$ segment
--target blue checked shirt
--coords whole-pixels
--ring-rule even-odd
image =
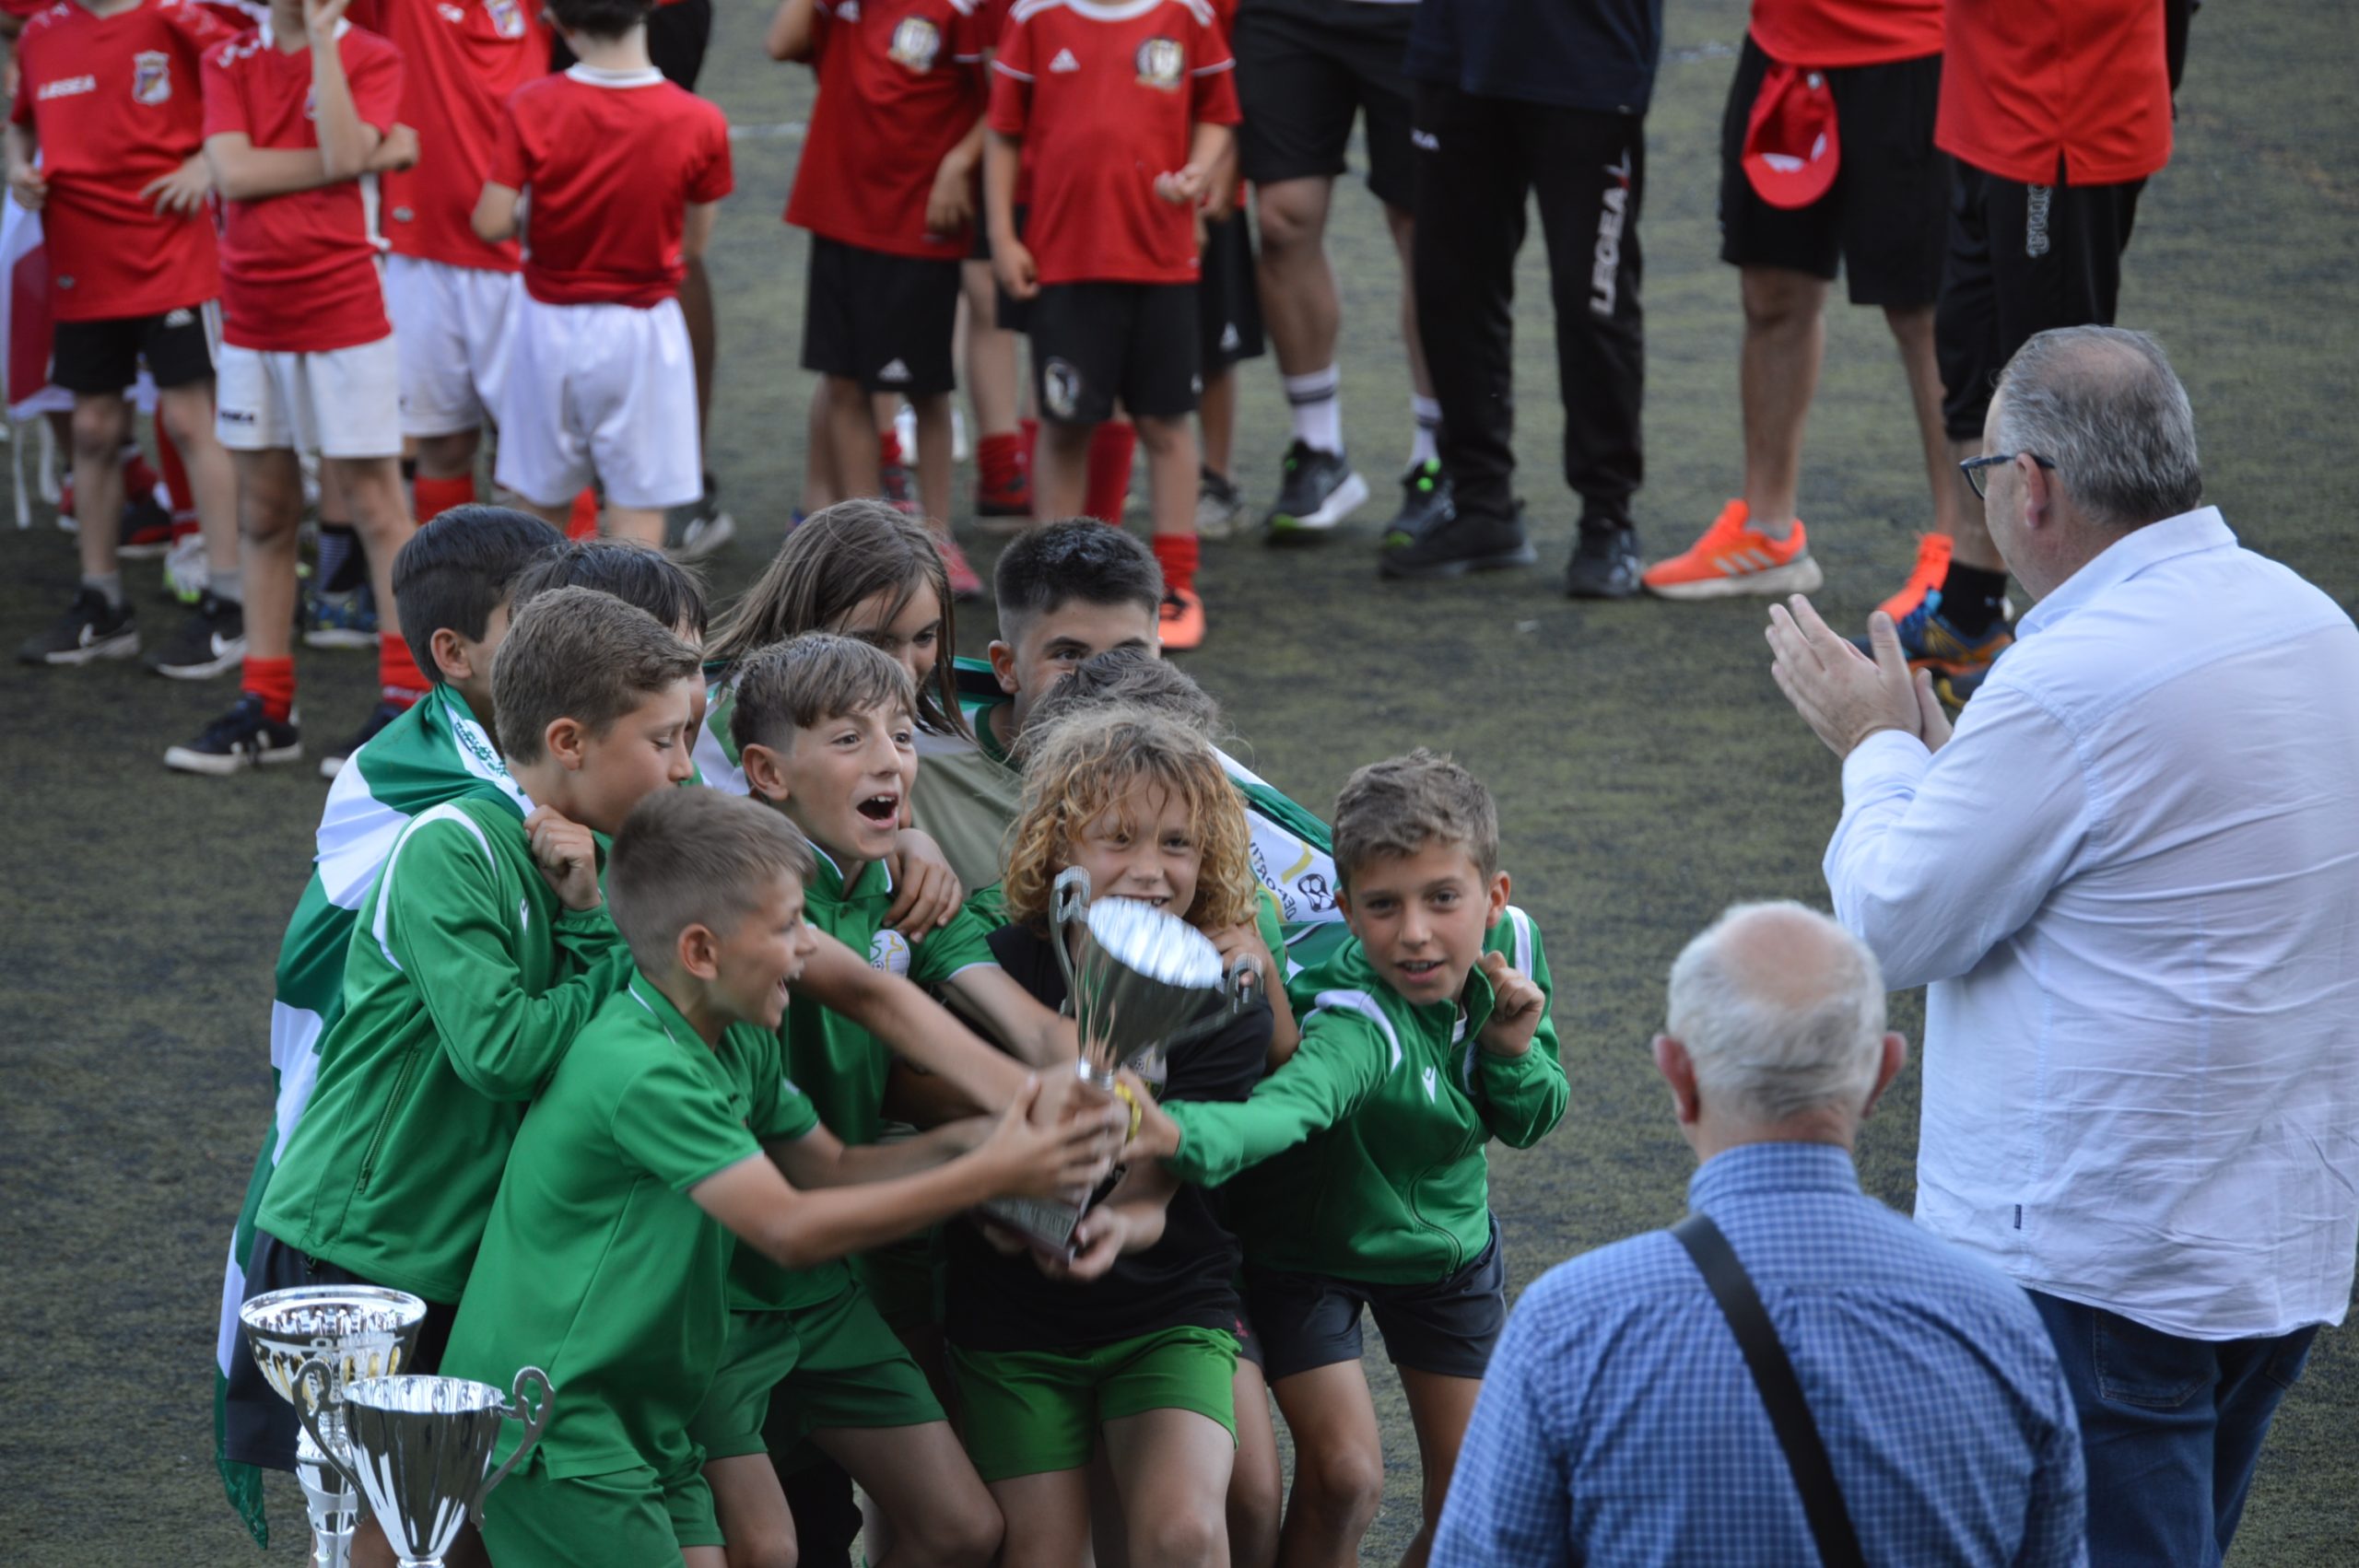
[[[1861,1194],[1848,1152],[1824,1143],[1741,1145],[1708,1161],[1690,1182],[1690,1206],[1712,1218],[1746,1268],[1790,1356],[1820,1430],[1868,1562],[1879,1565],[2085,1564],[2083,1468],[2071,1398],[2044,1327],[2018,1285]],[[1455,1473],[1431,1560],[1439,1568],[1724,1563],[1813,1568],[1819,1562],[1797,1490],[1731,1329],[1686,1252],[1667,1232],[1652,1232],[1602,1248],[1550,1270],[1518,1302],[1492,1363]]]

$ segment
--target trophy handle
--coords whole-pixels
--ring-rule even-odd
[[[546,1428],[555,1387],[545,1373],[537,1366],[525,1366],[517,1373],[512,1384],[511,1404],[504,1413],[524,1423],[524,1436],[511,1456],[478,1486],[468,1508],[479,1531],[482,1527],[484,1500],[534,1447]],[[538,1391],[528,1400],[526,1391],[529,1383]]]
[[[1090,878],[1086,868],[1073,865],[1059,874],[1052,885],[1049,921],[1051,944],[1068,992],[1068,1002],[1074,1003],[1074,968],[1066,927],[1071,921],[1086,919],[1091,895]]]
[[[326,1360],[315,1356],[305,1361],[298,1370],[292,1383],[294,1409],[301,1424],[325,1459],[342,1478],[357,1497],[366,1492],[341,1444],[332,1442],[318,1422],[317,1411],[325,1408],[334,1387],[334,1375]]]
[[[1220,989],[1224,1004],[1210,1010],[1203,1016],[1170,1032],[1160,1043],[1167,1052],[1175,1046],[1199,1038],[1234,1020],[1247,1008],[1255,993],[1264,990],[1267,983],[1257,956],[1240,952],[1226,965]]]

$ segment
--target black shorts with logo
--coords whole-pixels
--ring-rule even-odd
[[[1346,171],[1345,151],[1356,114],[1365,111],[1369,189],[1389,205],[1406,212],[1414,198],[1414,174],[1411,148],[1411,93],[1403,64],[1415,6],[1376,0],[1241,0],[1231,34],[1243,123],[1238,131],[1241,170],[1247,180],[1263,185],[1298,178],[1332,178]]]
[[[1785,268],[1832,281],[1842,265],[1852,304],[1907,308],[1931,307],[1941,289],[1951,181],[1949,158],[1932,144],[1942,63],[1940,54],[1886,64],[1828,69],[1825,73],[1836,101],[1840,159],[1834,185],[1818,201],[1800,209],[1780,209],[1760,199],[1742,169],[1743,149],[1753,106],[1772,62],[1748,34],[1724,108],[1719,208],[1722,261],[1737,265]]]
[[[897,392],[914,398],[956,391],[953,343],[961,277],[959,260],[896,256],[815,235],[811,237],[802,364],[804,369],[853,380],[871,392]]]
[[[1199,367],[1207,379],[1243,360],[1261,357],[1266,351],[1249,219],[1241,206],[1224,220],[1206,224],[1198,287]]]
[[[214,306],[209,303],[141,316],[89,321],[56,322],[52,352],[52,380],[65,391],[87,396],[119,394],[134,384],[143,357],[157,387],[174,388],[209,380],[213,375]]]
[[[241,1335],[230,1358],[225,1410],[225,1448],[229,1461],[292,1472],[295,1469],[299,1425],[292,1403],[279,1395],[263,1375]],[[301,1286],[375,1284],[340,1267],[309,1256],[265,1233],[256,1232],[245,1276],[246,1300],[274,1291]],[[401,1371],[427,1375],[437,1372],[455,1319],[457,1305],[429,1303],[414,1357]]]
[[[1499,1233],[1494,1219],[1488,1243],[1481,1255],[1444,1280],[1431,1284],[1383,1284],[1244,1266],[1246,1307],[1262,1345],[1261,1362],[1271,1384],[1303,1372],[1360,1359],[1363,1352],[1360,1320],[1363,1306],[1373,1314],[1393,1364],[1438,1375],[1482,1378],[1506,1320],[1505,1273]]]
[[[1197,369],[1197,285],[1191,283],[1072,282],[1043,286],[1031,304],[1029,327],[1038,404],[1042,418],[1073,424],[1097,424],[1111,417],[1117,398],[1133,416],[1180,418],[1193,413],[1202,386]]]

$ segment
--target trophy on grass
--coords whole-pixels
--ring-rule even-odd
[[[270,1386],[293,1404],[303,1422],[297,1450],[297,1470],[312,1534],[314,1568],[346,1568],[359,1501],[338,1463],[344,1430],[343,1390],[352,1381],[399,1373],[413,1356],[428,1308],[421,1299],[406,1293],[370,1286],[327,1285],[289,1288],[261,1294],[244,1303],[239,1314],[251,1352]],[[307,1363],[321,1366],[323,1382],[308,1392],[297,1386]],[[306,1397],[318,1400],[317,1425],[305,1407]]]
[[[315,1427],[312,1400],[296,1401],[303,1424],[354,1488],[364,1495],[403,1568],[440,1568],[471,1511],[480,1526],[482,1501],[534,1447],[546,1426],[554,1387],[540,1368],[528,1366],[516,1373],[511,1396],[487,1384],[454,1377],[402,1375],[365,1378],[345,1386],[343,1452],[336,1452]],[[504,1419],[522,1421],[525,1433],[513,1453],[494,1471],[490,1465]],[[298,1375],[299,1387],[308,1392],[333,1375],[326,1363],[306,1363]]]
[[[1150,1083],[1162,1081],[1169,1048],[1216,1029],[1243,1008],[1261,977],[1249,959],[1226,965],[1214,943],[1182,919],[1144,902],[1119,897],[1092,902],[1087,871],[1074,866],[1059,874],[1052,891],[1049,933],[1068,989],[1067,1009],[1076,1020],[1084,1076],[1110,1093],[1118,1068],[1130,1070]],[[984,1215],[1047,1252],[1069,1256],[1073,1233],[1089,1204],[1086,1196],[1081,1202],[1005,1198],[982,1205]]]

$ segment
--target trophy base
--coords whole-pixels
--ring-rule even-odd
[[[311,1568],[349,1568],[353,1534],[358,1519],[359,1499],[305,1432],[299,1440],[296,1474],[302,1490],[312,1539]]]
[[[1008,1198],[994,1199],[980,1206],[980,1212],[996,1225],[1016,1235],[1039,1252],[1063,1260],[1073,1257],[1072,1236],[1087,1206],[1065,1204],[1041,1199]]]

